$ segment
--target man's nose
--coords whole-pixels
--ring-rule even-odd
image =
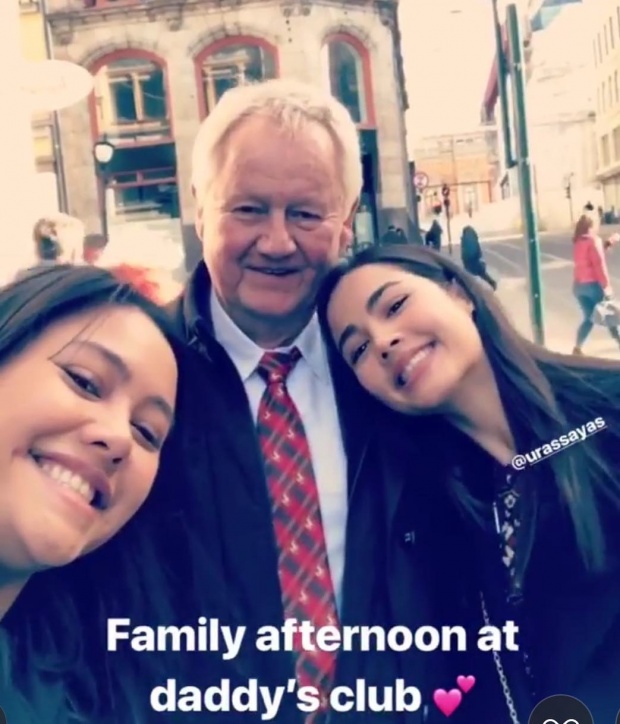
[[[258,250],[265,255],[277,257],[287,256],[295,252],[296,247],[288,227],[286,213],[284,210],[272,210],[266,222],[267,225],[257,244]]]

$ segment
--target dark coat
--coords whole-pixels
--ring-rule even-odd
[[[577,698],[588,707],[596,723],[615,722],[620,706],[620,509],[609,501],[599,500],[607,544],[608,563],[605,572],[595,574],[587,570],[578,551],[574,529],[544,461],[533,466],[527,484],[536,485],[540,493],[531,528],[531,554],[524,582],[523,601],[515,606],[507,605],[504,595],[505,578],[493,525],[486,531],[459,515],[446,498],[436,511],[439,520],[452,516],[452,524],[444,525],[445,547],[452,552],[452,562],[444,596],[460,605],[458,614],[451,610],[475,641],[477,633],[484,624],[479,591],[484,590],[491,613],[491,624],[500,627],[508,620],[514,620],[520,628],[517,643],[529,654],[528,663],[534,675],[533,682],[526,676],[522,652],[500,652],[520,723],[525,724],[535,705],[549,696],[563,694]],[[471,705],[471,722],[486,721],[496,724],[512,724],[498,674],[491,654],[472,647],[464,661],[465,673],[474,675],[478,681],[467,698]],[[470,491],[479,491],[483,480],[487,484],[492,475],[490,458],[459,437],[444,441],[444,461],[448,458],[445,448],[459,446],[460,453],[467,451],[461,460],[463,481]],[[620,471],[620,456],[616,438],[606,429],[583,444],[595,444],[615,472]],[[618,410],[605,415],[608,425],[619,430]],[[442,476],[438,464],[435,475]]]
[[[205,558],[188,562],[172,544],[167,553],[170,566],[177,566],[181,613],[191,621],[195,616],[193,589],[218,588],[217,617],[248,626],[246,641],[252,642],[251,632],[266,624],[281,626],[283,615],[277,571],[277,553],[262,461],[244,386],[230,358],[213,336],[208,314],[209,283],[205,266],[199,265],[184,295],[169,309],[191,350],[190,394],[182,400],[174,435],[187,464],[176,468],[181,498],[184,490],[192,492],[180,517],[186,527],[199,531]],[[341,623],[345,625],[408,626],[413,630],[433,622],[437,616],[432,583],[437,573],[427,556],[435,545],[433,527],[423,505],[407,510],[399,506],[400,496],[412,472],[383,452],[382,432],[369,403],[342,362],[334,358],[332,368],[348,464],[349,503]],[[428,724],[445,721],[431,701],[433,689],[452,685],[445,672],[446,656],[412,651],[397,654],[389,652],[342,652],[339,656],[336,685],[354,686],[357,679],[382,686],[404,677],[407,684],[421,688],[425,707],[404,716],[371,712],[334,713],[329,721],[373,722],[377,720],[411,724]],[[294,678],[292,659],[288,653],[262,653],[247,645],[238,668],[241,676],[257,677],[262,685],[273,687]],[[275,721],[290,724],[302,721],[292,697],[287,697]],[[211,665],[210,679],[218,678],[218,663],[202,656],[204,674]],[[239,722],[248,722],[249,714],[240,714]],[[165,539],[175,538],[172,528]]]

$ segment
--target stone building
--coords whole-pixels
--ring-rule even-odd
[[[240,83],[281,76],[323,84],[346,104],[358,125],[363,146],[364,190],[356,225],[358,242],[375,241],[391,222],[408,229],[412,226],[413,198],[408,168],[404,121],[406,106],[397,19],[397,0],[48,0],[48,18],[52,32],[55,58],[72,61],[89,69],[95,77],[95,90],[87,100],[61,113],[62,142],[71,212],[83,219],[92,233],[100,232],[104,218],[111,238],[122,236],[124,244],[147,243],[154,235],[183,238],[188,267],[200,254],[193,228],[193,201],[190,188],[190,159],[193,140],[199,124],[227,88]],[[104,138],[115,146],[112,158],[104,169],[94,162],[93,145]]]
[[[488,130],[484,129],[458,134],[446,134],[421,138],[414,149],[417,172],[425,173],[428,178],[428,184],[421,194],[421,205],[420,214],[426,217],[432,217],[432,208],[441,203],[441,188],[445,184],[450,188],[451,210],[452,215],[478,212],[482,205],[490,203],[493,199],[493,188],[495,184],[497,153],[488,140]]]

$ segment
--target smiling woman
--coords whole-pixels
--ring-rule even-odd
[[[611,721],[618,709],[620,610],[620,413],[620,364],[616,361],[556,354],[520,336],[489,289],[444,255],[411,244],[367,249],[334,268],[325,279],[318,300],[318,313],[326,338],[364,388],[380,403],[372,413],[383,423],[375,426],[397,464],[402,466],[411,484],[398,502],[401,509],[415,510],[425,499],[436,495],[438,508],[429,525],[443,531],[427,545],[429,570],[451,570],[449,584],[436,583],[447,621],[467,620],[474,636],[482,625],[499,627],[512,620],[519,628],[519,653],[515,656],[506,653],[485,662],[473,657],[466,667],[487,690],[478,695],[485,712],[468,711],[468,721],[502,721],[525,722],[536,703],[560,691],[584,701],[596,721]]]
[[[155,674],[154,662],[144,661],[138,678],[133,662],[123,656],[107,662],[104,619],[122,610],[142,611],[148,620],[165,621],[171,610],[153,545],[164,509],[170,513],[168,479],[156,474],[175,411],[181,349],[170,334],[163,311],[108,272],[91,267],[57,266],[37,271],[0,290],[0,703],[10,721],[22,724],[144,720],[146,703],[140,691]]]

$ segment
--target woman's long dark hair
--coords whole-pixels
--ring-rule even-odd
[[[398,245],[368,248],[339,264],[326,277],[318,295],[318,315],[325,336],[333,352],[334,346],[327,321],[327,309],[331,296],[343,277],[355,269],[370,264],[392,265],[440,284],[457,283],[473,304],[475,322],[499,389],[500,395],[518,445],[525,445],[519,452],[528,452],[597,417],[605,418],[608,434],[612,435],[616,447],[620,452],[620,432],[618,403],[620,399],[620,363],[601,359],[561,355],[531,342],[518,333],[492,292],[459,266],[443,255],[422,247]],[[596,570],[605,566],[605,545],[601,522],[601,499],[620,508],[620,475],[599,453],[596,444],[573,446],[547,459],[562,501],[568,510],[584,562],[589,569]],[[450,444],[445,438],[441,441],[442,457],[449,454]],[[459,495],[462,506],[469,508],[468,501]]]
[[[0,624],[0,672],[7,667],[11,689],[18,692],[33,721],[52,721],[48,697],[54,685],[61,686],[67,710],[74,710],[74,718],[66,717],[67,722],[149,721],[149,689],[165,681],[166,675],[178,668],[178,661],[168,662],[155,654],[106,651],[106,619],[131,617],[133,625],[168,625],[175,620],[170,589],[155,546],[162,531],[162,522],[175,514],[175,477],[159,474],[144,505],[119,533],[102,547],[66,566],[34,574]],[[165,312],[107,271],[88,266],[74,267],[62,265],[32,271],[20,280],[0,290],[0,366],[9,363],[50,325],[73,314],[110,305],[137,307],[155,322],[167,338],[177,358],[181,385],[183,349],[175,339]]]

